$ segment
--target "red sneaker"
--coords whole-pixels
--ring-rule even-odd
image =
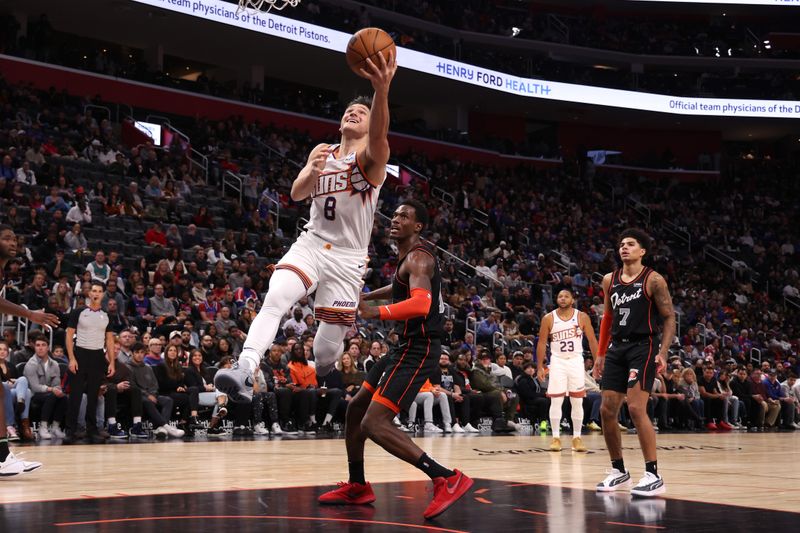
[[[319,496],[318,502],[322,504],[341,505],[363,505],[373,503],[376,499],[369,481],[365,484],[346,482],[339,482],[336,489],[327,492]]]
[[[717,430],[718,428],[717,424],[713,422],[710,422],[706,424],[706,429],[709,430]]]
[[[730,431],[734,429],[729,423],[723,421],[718,424],[718,426],[719,428],[727,431]]]
[[[424,519],[431,519],[439,515],[445,511],[471,488],[474,482],[471,478],[465,475],[458,470],[454,470],[454,475],[448,478],[440,477],[434,479],[434,497],[424,513]]]

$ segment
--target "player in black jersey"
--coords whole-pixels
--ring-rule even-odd
[[[605,309],[601,324],[598,355],[593,372],[596,379],[602,375],[602,401],[601,410],[603,433],[612,464],[611,472],[597,487],[598,491],[614,491],[630,485],[631,479],[622,459],[621,438],[617,418],[622,403],[626,398],[629,411],[636,428],[645,463],[645,475],[630,492],[637,496],[655,496],[665,492],[664,482],[657,472],[656,439],[655,432],[647,413],[647,403],[656,372],[664,368],[669,347],[675,336],[676,322],[671,298],[665,278],[641,262],[651,247],[650,238],[643,230],[632,228],[622,232],[619,241],[619,252],[623,266],[603,278]],[[660,346],[658,330],[659,321],[663,323]]]
[[[32,471],[42,467],[41,463],[33,461],[24,461],[16,457],[9,451],[4,396],[7,393],[4,386],[0,382],[0,477],[10,476]],[[0,314],[8,314],[24,318],[34,323],[55,327],[59,325],[58,317],[52,314],[25,308],[8,301],[5,297],[0,297]],[[16,256],[17,242],[13,228],[7,225],[0,225],[0,281],[2,281],[3,271],[8,261]],[[9,416],[14,417],[13,411]]]
[[[349,481],[318,497],[321,504],[368,504],[376,500],[371,487],[364,477],[364,443],[368,437],[390,453],[425,472],[434,481],[434,497],[423,516],[429,519],[441,514],[463,495],[473,485],[473,480],[457,470],[449,470],[434,461],[393,424],[393,418],[402,410],[407,410],[423,384],[437,369],[441,351],[440,338],[443,331],[443,306],[440,293],[441,277],[436,259],[431,250],[422,243],[420,236],[428,221],[425,205],[410,199],[397,207],[391,222],[390,237],[397,241],[399,260],[392,284],[363,295],[358,312],[365,319],[397,320],[396,330],[401,340],[371,368],[362,387],[348,406],[346,418],[346,440],[349,468]],[[391,295],[394,304],[377,307],[371,306],[366,301],[386,298]]]

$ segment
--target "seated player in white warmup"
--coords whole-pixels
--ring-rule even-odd
[[[551,451],[561,451],[560,426],[564,396],[569,395],[573,428],[572,450],[585,453],[587,450],[581,439],[581,431],[584,412],[582,403],[586,393],[585,388],[583,349],[584,335],[588,341],[590,350],[593,356],[597,355],[598,344],[588,315],[574,308],[574,297],[570,289],[563,289],[557,296],[557,308],[543,317],[540,330],[537,348],[537,364],[540,382],[545,379],[545,362],[547,344],[550,343],[550,351],[549,380],[547,394],[551,402],[549,414],[553,435],[553,439],[550,446]]]
[[[367,61],[366,75],[374,89],[374,98],[359,97],[349,104],[340,122],[341,142],[336,145],[320,144],[313,149],[306,164],[292,185],[291,196],[295,202],[312,197],[309,221],[304,232],[277,264],[263,305],[251,326],[237,365],[230,369],[222,369],[215,375],[215,387],[235,401],[242,396],[249,400],[252,396],[252,374],[275,337],[283,315],[300,299],[316,291],[314,314],[320,325],[313,344],[317,376],[327,376],[342,352],[345,334],[354,322],[368,259],[368,249],[379,193],[384,181],[390,150],[387,137],[389,124],[388,92],[397,67],[395,57],[378,54],[378,64]]]

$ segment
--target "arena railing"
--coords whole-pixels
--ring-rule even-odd
[[[184,140],[189,148],[188,157],[190,164],[200,169],[203,173],[204,182],[208,184],[209,164],[209,158],[197,150],[192,145],[191,138],[172,124],[169,118],[161,115],[150,114],[145,118],[149,122],[162,121],[168,128]]]

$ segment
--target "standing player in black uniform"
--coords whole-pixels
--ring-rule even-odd
[[[396,330],[400,336],[400,342],[371,368],[362,387],[349,404],[346,417],[346,441],[350,476],[349,481],[318,497],[321,504],[368,504],[376,500],[371,486],[364,478],[364,442],[369,438],[393,455],[417,467],[430,477],[434,484],[434,498],[424,513],[426,520],[438,516],[459,499],[473,485],[473,480],[458,470],[450,470],[435,462],[391,421],[402,410],[407,410],[425,381],[436,371],[441,351],[440,339],[443,331],[442,302],[440,294],[441,276],[435,256],[421,241],[420,236],[428,221],[426,208],[419,201],[409,200],[397,207],[391,222],[390,237],[397,240],[399,260],[392,284],[364,295],[358,312],[363,318],[399,321]],[[394,304],[377,307],[368,305],[365,301],[385,298],[391,294]]]
[[[4,395],[5,389],[0,383],[0,477],[10,476],[32,471],[42,467],[41,463],[33,461],[24,461],[18,458],[9,450],[8,443]],[[55,327],[59,325],[58,317],[52,314],[30,310],[8,301],[5,297],[0,297],[0,314],[7,314],[25,318],[38,324]],[[3,270],[8,262],[17,255],[17,241],[13,228],[7,225],[0,225],[0,282],[2,282]]]
[[[621,439],[617,418],[621,404],[626,397],[629,411],[636,428],[645,463],[645,475],[631,491],[632,495],[649,497],[665,493],[665,485],[657,471],[656,438],[652,424],[647,414],[647,402],[657,371],[664,368],[669,347],[675,335],[676,322],[671,298],[665,279],[652,269],[643,265],[642,260],[651,247],[649,236],[643,230],[632,228],[622,232],[619,241],[619,252],[623,266],[604,277],[605,310],[601,324],[598,356],[593,372],[595,379],[602,375],[602,399],[601,412],[603,433],[612,464],[611,472],[597,487],[597,491],[610,492],[629,486],[631,481],[630,474],[625,468],[622,456]],[[659,347],[658,327],[659,317],[663,323],[661,342]]]

